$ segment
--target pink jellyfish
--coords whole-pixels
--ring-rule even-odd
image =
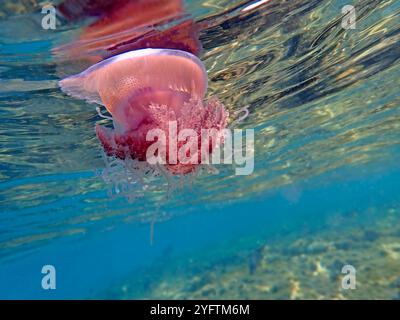
[[[210,129],[221,133],[227,124],[227,113],[223,105],[216,99],[210,99],[207,103],[203,102],[207,89],[207,74],[203,64],[197,57],[190,53],[178,50],[164,49],[142,49],[124,53],[105,60],[92,66],[83,72],[60,81],[60,87],[66,93],[74,97],[105,106],[112,117],[114,129],[102,126],[96,124],[96,133],[107,155],[124,160],[131,159],[146,161],[146,153],[149,147],[155,141],[148,141],[147,136],[149,130],[160,129],[166,131],[166,161],[163,165],[171,174],[186,174],[195,171],[196,167],[202,163],[202,151],[211,152],[218,144],[208,141],[205,149],[201,147],[202,138],[196,141],[195,161],[183,163],[176,154],[188,140],[176,141],[169,130],[171,122],[175,122],[178,130],[189,129],[200,137],[204,129]],[[177,148],[171,150],[168,145],[177,142]],[[189,153],[194,150],[188,147],[185,152]]]

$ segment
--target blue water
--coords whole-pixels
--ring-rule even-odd
[[[342,1],[292,1],[290,5],[271,1],[245,16],[240,10],[255,1],[186,1],[186,7],[196,22],[207,24],[199,35],[204,48],[200,56],[208,70],[210,92],[221,100],[231,113],[248,104],[250,114],[238,127],[255,129],[255,171],[249,176],[235,176],[233,167],[220,165],[218,174],[198,177],[191,189],[185,187],[166,198],[166,183],[160,179],[143,197],[130,202],[124,197],[110,198],[107,186],[98,174],[104,167],[101,156],[101,147],[94,133],[94,124],[103,121],[96,113],[93,105],[66,96],[58,89],[57,82],[61,77],[83,70],[75,61],[61,61],[50,50],[74,39],[87,21],[72,25],[60,20],[57,31],[46,32],[40,28],[41,10],[27,5],[22,13],[10,12],[0,6],[0,77],[0,299],[175,298],[243,298],[331,298],[340,293],[342,298],[392,299],[399,288],[392,285],[400,276],[400,261],[396,253],[400,238],[400,179],[399,44],[399,4],[388,1],[357,1],[360,19],[355,30],[343,31],[340,27]],[[361,288],[353,296],[337,290],[336,270],[327,268],[337,260],[355,261],[362,277]],[[286,255],[284,250],[299,240],[305,241],[305,246],[316,241],[329,244],[327,252]],[[56,270],[56,290],[44,290],[41,285],[43,265],[53,265]],[[270,249],[261,259],[255,275],[247,273],[249,258],[264,244]],[[328,274],[302,278],[297,271],[312,272],[307,268],[317,262],[326,267]],[[204,287],[216,287],[216,293],[209,294],[187,285],[204,276]],[[302,295],[297,297],[283,273],[300,282]],[[257,287],[263,281],[280,289],[257,293]],[[343,252],[335,245],[343,240],[352,248]],[[267,272],[275,275],[277,285],[268,277]],[[373,271],[378,264],[381,268],[379,274]],[[393,255],[385,249],[392,244]],[[331,285],[333,289],[328,293],[323,290]],[[235,282],[244,282],[243,286],[237,287]]]
[[[297,232],[307,225],[311,230],[320,229],[324,219],[338,209],[348,212],[366,210],[371,207],[385,207],[398,206],[400,199],[398,191],[400,186],[400,171],[396,170],[384,173],[374,174],[369,177],[354,179],[342,184],[334,184],[316,189],[312,187],[314,180],[301,187],[302,193],[295,203],[288,201],[282,192],[266,196],[265,198],[208,210],[199,206],[189,215],[185,215],[156,225],[154,244],[149,243],[150,225],[118,225],[113,231],[93,232],[86,235],[73,236],[67,239],[59,239],[32,251],[7,260],[0,267],[1,299],[70,299],[96,297],[96,292],[104,290],[127,277],[140,277],[146,269],[163,262],[166,251],[170,261],[177,257],[183,257],[183,263],[207,259],[211,262],[220,260],[213,252],[226,252],[227,257],[235,250],[247,250],[257,245],[259,239],[265,239],[284,235],[283,228]],[[57,272],[57,289],[48,291],[41,289],[41,267],[48,264],[55,265]],[[246,243],[242,245],[238,239],[246,239]]]

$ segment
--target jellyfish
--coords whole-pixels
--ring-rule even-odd
[[[152,130],[161,130],[166,133],[165,163],[162,163],[162,168],[171,175],[183,175],[194,172],[203,162],[202,153],[213,151],[223,139],[222,136],[227,123],[228,114],[223,104],[217,98],[211,98],[207,101],[204,100],[207,90],[207,74],[204,66],[200,59],[194,55],[184,51],[169,49],[141,49],[123,53],[98,63],[79,74],[68,77],[58,82],[63,92],[71,96],[104,106],[111,116],[113,123],[113,128],[96,124],[95,131],[106,155],[125,161],[136,160],[144,163],[148,162],[148,149],[155,142],[148,139],[148,133]],[[177,133],[185,129],[189,129],[201,137],[204,130],[211,130],[219,137],[206,142],[206,147],[202,146],[203,139],[193,140],[191,147],[195,144],[195,148],[187,148],[184,152],[193,154],[196,161],[188,162],[181,161],[179,156],[173,153],[181,151],[183,146],[188,143],[188,139],[176,140],[170,132],[171,123],[175,123]],[[177,149],[167,147],[173,143],[177,143]]]

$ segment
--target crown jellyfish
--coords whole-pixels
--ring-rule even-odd
[[[169,124],[175,121],[178,131],[184,129],[192,129],[200,138],[204,128],[222,134],[227,124],[228,113],[223,105],[216,98],[212,98],[207,102],[203,101],[207,90],[207,74],[203,63],[193,54],[179,50],[165,49],[143,49],[128,52],[113,57],[96,64],[79,74],[71,76],[59,82],[61,89],[67,94],[84,100],[88,102],[103,105],[112,116],[114,129],[96,124],[96,134],[102,145],[107,156],[126,161],[134,159],[142,162],[146,162],[146,152],[153,141],[147,141],[146,134],[153,129],[160,129],[166,132],[166,161],[163,165],[163,171],[173,175],[184,175],[195,171],[198,166],[202,164],[202,157],[201,138],[197,141],[196,150],[197,161],[190,163],[182,163],[176,155],[172,154],[168,145],[174,141],[169,130]],[[217,144],[208,141],[206,148],[210,152],[224,139],[217,139]],[[177,140],[177,151],[186,142]]]

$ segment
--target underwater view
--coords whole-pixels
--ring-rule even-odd
[[[400,1],[386,0],[113,0],[4,0],[0,2],[0,300],[29,299],[218,300],[369,299],[400,300]]]

